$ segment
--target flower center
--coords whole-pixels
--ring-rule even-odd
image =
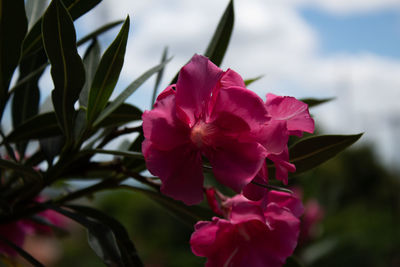
[[[208,124],[202,121],[200,121],[195,124],[191,130],[190,140],[199,148],[201,148],[205,145],[211,145],[213,142],[213,137],[216,131],[216,127],[212,124]]]

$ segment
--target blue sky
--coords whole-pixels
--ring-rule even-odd
[[[383,10],[359,14],[349,14],[343,15],[332,14],[316,8],[303,8],[300,12],[304,18],[317,32],[321,47],[320,47],[322,55],[329,55],[337,53],[362,53],[367,52],[386,57],[400,59],[400,10]]]

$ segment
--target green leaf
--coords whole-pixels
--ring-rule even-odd
[[[30,56],[36,52],[41,50],[43,48],[42,35],[42,21],[43,17],[39,20],[38,20],[29,32],[24,41],[23,46],[22,57],[26,58]],[[63,4],[67,9],[73,20],[75,20],[90,10],[102,1],[100,0],[63,0]]]
[[[132,121],[141,120],[142,112],[141,110],[136,107],[126,103],[124,103],[115,110],[107,117],[100,123],[99,127],[104,127],[117,126],[125,124]]]
[[[102,57],[96,72],[90,89],[87,110],[87,119],[89,123],[93,122],[105,107],[114,89],[117,82],[123,65],[129,29],[130,20],[128,16],[118,35],[111,45],[107,49]]]
[[[29,23],[28,22],[29,27],[27,28],[31,29],[34,24],[38,21],[43,14],[47,6],[48,0],[25,0],[26,4],[25,6],[28,19]]]
[[[44,47],[47,55],[52,66],[51,73],[55,88],[52,92],[52,99],[58,121],[67,139],[67,143],[71,139],[73,130],[74,118],[75,114],[74,103],[78,100],[80,91],[84,85],[85,79],[85,73],[83,64],[76,47],[76,36],[73,22],[68,12],[60,0],[53,0],[43,17],[43,23],[42,27]]]
[[[134,81],[119,95],[102,111],[93,124],[93,126],[97,126],[120,106],[124,103],[125,100],[143,84],[146,80],[165,66],[170,60],[171,59],[169,59],[164,62],[152,68],[144,73]]]
[[[323,104],[327,102],[329,102],[335,99],[336,98],[326,98],[322,99],[308,98],[304,98],[306,99],[301,99],[299,100],[307,104],[309,108],[317,106]]]
[[[264,75],[259,75],[261,76],[257,76],[257,77],[244,80],[245,85],[247,86],[255,82],[264,77]]]
[[[60,135],[56,136],[40,139],[39,142],[41,149],[42,150],[49,165],[50,166],[52,166],[54,158],[58,155],[59,155],[62,150],[65,140],[64,136]]]
[[[290,162],[296,165],[296,172],[292,175],[296,175],[303,172],[311,169],[325,162],[333,157],[357,141],[363,134],[358,134],[356,135],[327,135],[315,136],[307,138],[302,139],[289,148]]]
[[[123,20],[117,20],[119,21],[112,22],[102,26],[96,30],[77,41],[77,46],[79,46],[83,44],[92,39],[97,38],[97,36],[119,25],[125,21]]]
[[[108,226],[112,231],[116,238],[117,243],[120,250],[123,262],[127,266],[144,266],[137,254],[136,248],[132,242],[129,238],[129,235],[124,226],[120,222],[113,218],[98,210],[88,207],[84,206],[72,205],[68,205],[68,207],[79,212],[97,220],[98,221]]]
[[[286,263],[282,266],[285,267],[303,267],[303,265],[299,262],[300,261],[293,256],[289,256],[291,257],[287,258]]]
[[[37,181],[41,181],[42,179],[41,175],[33,169],[30,167],[14,162],[2,159],[0,159],[0,168],[14,171],[24,177],[28,177],[33,179]]]
[[[192,228],[194,224],[201,220],[210,220],[215,214],[211,210],[204,208],[200,206],[187,206],[181,202],[172,199],[165,196],[160,193],[141,188],[130,186],[121,185],[120,188],[124,188],[130,190],[142,193],[169,211],[175,216],[190,227]]]
[[[231,0],[228,5],[222,17],[221,18],[217,27],[204,55],[209,58],[212,62],[218,66],[220,65],[222,61],[229,43],[233,27],[234,21],[234,15],[233,0]]]
[[[16,128],[6,137],[7,141],[15,143],[24,141],[28,141],[32,139],[38,139],[50,137],[55,136],[62,134],[62,132],[57,122],[56,114],[53,112],[48,112],[50,113],[45,113],[35,116],[21,124]]]
[[[21,46],[27,30],[27,19],[25,13],[24,0],[0,0],[0,118],[2,117],[3,111],[8,99],[8,89],[13,73],[19,62],[21,53]]]
[[[157,91],[163,75],[164,71],[164,67],[158,71],[156,79],[155,84],[153,91],[152,99],[151,100],[151,104],[150,108],[152,108],[155,102],[157,94]],[[165,47],[165,48],[162,55],[161,59],[161,63],[163,63],[166,61],[168,52],[168,47]]]
[[[144,157],[142,153],[138,152],[123,151],[115,150],[109,150],[97,149],[93,149],[91,150],[85,150],[81,151],[81,153],[90,154],[106,154],[118,156],[122,156],[126,157],[143,159]]]
[[[83,58],[83,61],[86,73],[86,80],[83,88],[80,94],[79,98],[79,102],[81,106],[87,107],[89,91],[89,87],[90,88],[100,60],[100,47],[98,42],[97,39],[93,39],[92,43],[90,45],[86,51],[86,52]]]
[[[84,214],[77,212],[73,212],[66,209],[55,206],[55,205],[48,204],[44,205],[51,209],[77,222],[83,226],[88,230],[88,241],[90,246],[96,254],[96,255],[100,257],[107,266],[124,266],[120,250],[118,246],[116,238],[112,230],[108,226],[101,222],[97,220],[89,218]]]

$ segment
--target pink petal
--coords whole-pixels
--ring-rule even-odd
[[[274,120],[282,120],[287,122],[287,128],[292,134],[297,135],[302,131],[312,133],[314,130],[314,121],[311,117],[308,110],[308,105],[300,101],[293,97],[284,97],[278,96],[271,94],[267,94],[267,100],[266,105],[268,110],[268,114],[271,115]]]
[[[286,122],[272,120],[267,123],[263,125],[258,129],[254,133],[257,139],[266,149],[268,153],[279,154],[286,148],[287,148],[287,144],[289,137],[286,126]]]
[[[175,95],[170,90],[164,91],[157,101],[156,101],[154,109],[150,111],[145,111],[142,116],[143,122],[143,130],[145,138],[151,141],[154,146],[161,150],[170,150],[189,141],[190,128],[177,118],[175,106]]]
[[[242,119],[249,127],[245,130],[257,129],[269,120],[266,109],[262,100],[258,95],[251,91],[241,87],[231,87],[227,88],[222,88],[220,90],[213,109],[210,115],[209,121],[213,121],[218,120],[218,117],[225,114],[231,114],[237,117]],[[243,131],[243,126],[238,129]],[[236,125],[232,125],[233,128]]]
[[[206,155],[213,169],[213,172],[217,180],[223,184],[231,188],[237,192],[240,192],[244,186],[251,182],[260,169],[264,161],[265,155],[265,149],[259,144],[254,142],[252,143],[242,143],[235,140],[221,140],[220,146],[210,151],[206,151]]]
[[[243,190],[243,195],[248,199],[253,201],[257,201],[262,199],[267,192],[267,188],[261,186],[253,183],[254,182],[261,184],[267,184],[268,180],[264,178],[265,177],[259,174],[267,169],[266,164],[263,164],[263,166],[259,173],[256,176],[252,181],[252,182],[246,185]]]
[[[295,196],[289,193],[276,191],[272,190],[268,192],[267,196],[267,200],[270,204],[272,202],[277,204],[280,207],[285,207],[287,208],[298,218],[303,214],[304,210],[301,200]]]
[[[283,181],[284,185],[288,183],[288,172],[295,172],[296,170],[295,165],[289,162],[289,158],[288,149],[286,148],[282,153],[278,154],[269,154],[268,153],[267,158],[274,162],[276,179]]]
[[[183,145],[168,151],[164,151],[158,150],[150,141],[145,140],[142,145],[142,149],[145,157],[148,170],[154,175],[160,178],[162,182],[161,192],[177,200],[180,200],[189,205],[197,204],[203,200],[203,184],[202,161],[200,153],[192,148],[190,145]]]
[[[190,126],[193,126],[203,111],[207,110],[207,105],[211,96],[212,90],[216,85],[223,72],[223,71],[211,62],[208,58],[196,54],[187,65],[186,65],[180,70],[178,80],[176,86],[176,103],[188,117],[190,122]]]

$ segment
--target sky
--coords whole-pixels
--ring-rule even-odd
[[[235,69],[244,79],[264,75],[262,79],[248,87],[264,98],[268,92],[300,98],[311,97],[321,98],[335,97],[334,101],[311,110],[318,126],[328,134],[353,134],[365,131],[362,141],[373,145],[380,159],[389,166],[400,163],[400,145],[395,142],[395,137],[400,135],[400,39],[400,1],[395,0],[235,0],[235,25],[230,45],[221,67]],[[142,73],[159,62],[164,47],[168,46],[172,61],[168,64],[161,88],[165,87],[178,70],[196,53],[203,53],[227,4],[228,0],[163,0],[132,1],[128,0],[104,0],[94,10],[76,22],[79,38],[105,23],[131,16],[131,26],[124,66],[117,87],[116,94]],[[142,109],[149,109],[154,80],[150,80],[128,100]],[[117,34],[117,29],[101,37],[103,51]],[[41,83],[50,90],[48,74]]]

